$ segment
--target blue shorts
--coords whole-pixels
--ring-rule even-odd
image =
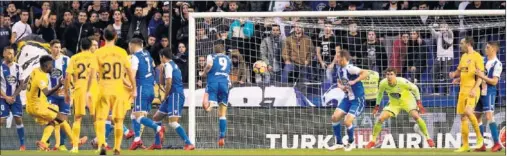
[[[228,83],[224,82],[215,82],[211,83],[208,83],[206,89],[206,94],[207,92],[209,96],[208,98],[209,102],[213,102],[227,106],[228,103],[229,89]]]
[[[49,99],[48,100],[50,104],[54,104],[58,106],[60,114],[61,113],[67,115],[71,115],[70,106],[70,104],[65,103],[64,97],[55,96],[51,96],[47,98]]]
[[[185,97],[183,93],[173,93],[167,97],[160,106],[159,111],[159,112],[163,113],[168,115],[166,116],[172,117],[174,116],[181,117],[181,111],[184,105],[185,99]]]
[[[9,116],[9,112],[10,112],[16,117],[22,117],[23,113],[23,108],[21,100],[19,96],[16,99],[15,103],[11,104],[9,104],[3,99],[0,100],[0,118],[5,118]]]
[[[150,86],[138,86],[137,89],[138,96],[136,98],[134,102],[134,107],[133,112],[149,112],[151,109],[152,104],[154,97],[154,90],[153,86],[149,87]]]
[[[346,113],[353,115],[356,117],[357,117],[361,114],[364,109],[365,105],[365,98],[363,97],[357,97],[353,100],[349,100],[348,97],[345,97],[338,105],[337,109],[339,109]]]
[[[496,93],[487,93],[487,95],[483,96],[481,95],[479,99],[479,103],[476,106],[474,111],[477,112],[494,112],[494,109],[496,97]]]

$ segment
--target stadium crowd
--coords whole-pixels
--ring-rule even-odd
[[[354,63],[363,68],[374,70],[380,73],[387,67],[393,67],[404,76],[413,80],[426,79],[431,82],[445,82],[447,73],[457,64],[458,52],[457,46],[462,32],[447,27],[457,21],[442,20],[437,17],[420,16],[420,18],[402,19],[407,21],[392,21],[396,23],[417,26],[432,26],[426,31],[409,30],[391,33],[357,29],[378,19],[324,18],[291,18],[294,24],[288,25],[275,19],[267,18],[257,23],[254,18],[229,19],[207,18],[198,20],[196,36],[197,69],[200,76],[205,65],[206,55],[212,53],[214,44],[224,44],[233,61],[233,67],[231,77],[232,82],[237,84],[281,82],[293,82],[295,77],[307,82],[334,81],[334,59],[336,51],[343,49],[349,50],[354,58]],[[159,50],[171,46],[175,55],[175,60],[183,73],[183,81],[188,83],[188,12],[233,12],[244,11],[257,12],[270,11],[274,12],[289,11],[393,10],[434,10],[505,9],[505,1],[444,1],[422,2],[400,1],[356,2],[317,1],[306,2],[302,1],[228,1],[198,1],[194,2],[170,1],[151,1],[143,2],[121,1],[95,1],[32,1],[0,2],[0,43],[1,50],[7,46],[15,46],[20,39],[31,34],[38,34],[48,42],[54,39],[61,40],[64,54],[70,57],[79,50],[78,44],[82,38],[89,37],[99,41],[100,46],[104,46],[104,40],[100,37],[107,26],[112,26],[120,37],[116,44],[128,50],[128,41],[134,38],[144,39],[144,48],[151,53],[156,65],[160,65]],[[253,63],[263,59],[269,66],[269,72],[263,75],[255,75],[251,70]],[[472,34],[477,42],[485,44],[489,36]],[[505,34],[505,27],[488,34]],[[198,87],[204,87],[205,79],[199,76]],[[319,28],[309,28],[307,23],[321,25]],[[431,78],[423,78],[424,73],[434,73]],[[483,49],[482,44],[477,44],[475,49]],[[334,29],[338,26],[346,27],[348,29]]]

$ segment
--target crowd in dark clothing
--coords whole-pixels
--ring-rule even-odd
[[[395,23],[404,26],[425,26],[437,24],[459,25],[459,18],[447,19],[444,23],[440,17],[420,17],[398,18],[386,17],[390,19],[365,17],[357,18],[301,18],[281,19],[294,22],[290,25],[270,18],[260,20],[250,19],[213,18],[197,19],[196,44],[197,61],[213,52],[213,44],[224,44],[233,61],[234,68],[244,67],[246,69],[236,69],[231,76],[233,82],[242,84],[246,83],[291,82],[296,80],[290,78],[299,77],[298,81],[332,81],[334,58],[337,50],[346,49],[353,55],[353,63],[360,67],[380,72],[390,66],[414,79],[420,79],[422,73],[429,69],[427,60],[437,58],[429,56],[435,44],[429,31],[421,30],[413,31],[408,28],[403,31],[394,31],[358,30],[358,28],[374,23],[377,27],[391,26]],[[100,37],[105,27],[113,27],[118,33],[117,45],[127,50],[129,39],[140,38],[144,40],[145,50],[150,52],[156,64],[160,65],[159,50],[168,47],[172,47],[176,63],[181,67],[186,83],[188,79],[188,41],[189,35],[188,16],[190,12],[256,12],[270,11],[274,12],[287,11],[396,10],[435,10],[478,9],[505,9],[505,1],[469,2],[440,1],[426,2],[403,1],[349,2],[323,1],[240,1],[200,1],[190,2],[174,1],[142,2],[93,0],[95,1],[60,1],[50,2],[32,1],[0,2],[1,13],[0,30],[0,48],[16,44],[12,36],[17,29],[16,36],[24,36],[23,27],[13,28],[18,21],[29,25],[30,32],[41,35],[48,42],[54,39],[60,39],[66,55],[71,56],[80,50],[78,44],[82,38],[94,36],[101,40],[100,47],[104,43]],[[262,60],[269,64],[270,72],[263,75],[256,75],[250,69],[257,60]],[[505,28],[491,31],[481,30],[479,32],[494,34],[504,33]],[[25,11],[29,13],[29,19],[24,22],[21,14]],[[323,28],[329,24],[332,30],[327,33]],[[308,24],[319,25],[319,28],[309,28]],[[459,38],[457,30],[451,30],[456,32],[454,38]],[[204,78],[198,77],[201,84]],[[333,27],[343,27],[346,29],[337,29]],[[198,65],[198,70],[203,69]],[[479,37],[477,41],[484,39]]]

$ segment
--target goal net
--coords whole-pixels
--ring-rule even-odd
[[[423,104],[428,112],[422,116],[426,122],[430,135],[435,141],[438,148],[456,148],[460,146],[459,124],[460,120],[456,113],[456,105],[459,86],[451,83],[447,73],[455,70],[460,56],[460,40],[466,36],[471,36],[475,40],[474,49],[484,56],[487,42],[494,41],[500,44],[498,55],[505,70],[505,12],[500,10],[455,11],[406,11],[302,12],[192,13],[190,19],[190,46],[189,88],[187,97],[189,136],[195,140],[197,148],[218,148],[217,144],[219,131],[217,111],[216,107],[209,113],[202,109],[201,104],[206,85],[206,78],[201,76],[206,62],[206,56],[214,53],[212,45],[223,44],[226,48],[226,53],[232,59],[233,65],[230,77],[232,84],[230,91],[227,115],[228,123],[225,148],[325,148],[332,145],[335,140],[331,126],[331,116],[344,96],[343,92],[336,88],[337,70],[335,54],[342,50],[348,50],[352,56],[351,63],[370,72],[368,78],[362,82],[365,88],[367,102],[361,115],[354,120],[355,130],[355,146],[361,148],[368,143],[375,120],[371,113],[375,103],[378,81],[384,78],[383,70],[389,67],[395,68],[398,76],[403,77],[417,84],[421,92]],[[402,111],[397,117],[385,122],[379,141],[379,148],[422,148],[427,147],[426,141],[414,130],[415,121]],[[499,84],[499,91],[495,109],[495,118],[500,127],[505,126],[505,73],[502,73]],[[268,71],[260,74],[253,71],[253,66],[258,60],[268,64]],[[493,146],[488,130],[486,146]],[[384,96],[381,109],[387,104],[387,96]]]

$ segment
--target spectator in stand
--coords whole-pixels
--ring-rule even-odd
[[[410,39],[408,42],[408,48],[406,58],[405,67],[405,71],[408,71],[409,75],[408,76],[411,81],[415,83],[417,83],[417,81],[421,79],[421,73],[423,73],[428,66],[427,63],[427,55],[428,51],[427,46],[424,40],[420,38],[420,34],[416,31],[411,31],[410,34]]]
[[[282,51],[283,61],[284,59],[285,64],[284,68],[282,72],[282,82],[286,83],[289,82],[289,75],[292,73],[293,82],[294,81],[299,78],[299,82],[306,82],[307,78],[307,73],[308,69],[307,68],[310,64],[311,59],[312,57],[312,53],[315,49],[312,42],[311,38],[303,34],[303,29],[299,23],[295,23],[295,32],[291,36],[287,37],[284,43]]]
[[[46,12],[50,11],[50,2],[44,1],[46,2],[42,2],[41,9],[41,10],[37,12],[33,10],[37,10],[40,8],[34,7],[33,7],[32,11],[34,16],[35,22],[33,23],[33,27],[35,31],[33,32],[37,32],[37,31],[40,27],[42,23],[42,19]]]
[[[350,53],[352,57],[352,61],[354,64],[362,69],[368,69],[368,67],[363,65],[367,64],[363,61],[364,57],[363,59],[361,48],[364,41],[362,35],[358,32],[357,23],[354,21],[349,21],[348,28],[349,28],[347,32],[345,32],[347,33],[342,35],[342,39],[340,40],[342,45],[342,49],[347,49]]]
[[[244,84],[249,80],[248,75],[251,72],[247,72],[249,71],[248,65],[247,67],[245,60],[244,61],[243,57],[238,50],[232,50],[231,54],[232,56],[232,63],[233,67],[231,69],[230,76],[230,80],[233,85],[236,84]]]
[[[408,1],[404,1],[400,2],[396,1],[389,1],[391,2],[387,4],[384,8],[384,10],[389,10],[393,11],[398,10],[409,10],[411,9]]]
[[[454,53],[453,55],[454,50],[453,49],[454,35],[452,31],[452,29],[450,29],[446,23],[441,23],[439,26],[439,31],[435,31],[434,27],[430,27],[431,35],[432,33],[433,38],[435,38],[437,43],[437,53],[436,60],[433,64],[433,80],[438,82],[440,83],[444,83],[447,75],[447,73],[449,73],[451,69],[450,69],[453,63]],[[436,90],[439,87],[435,87]],[[436,26],[438,25],[433,25]]]
[[[153,49],[156,42],[156,40],[157,40],[155,36],[151,35],[148,38],[148,40],[146,46],[143,48],[147,51],[151,53],[150,54],[152,58],[153,59],[156,66],[159,66],[161,63],[160,56],[158,52],[159,51],[152,51],[152,47]]]
[[[98,24],[99,22],[99,27],[96,28],[98,28],[102,31],[103,30],[110,24],[114,21],[110,21],[110,15],[108,11],[104,9],[100,11],[99,19],[100,17]]]
[[[63,15],[63,21],[60,22],[57,27],[57,37],[62,40],[63,40],[65,30],[72,25],[74,20],[73,15],[70,11],[65,11]]]
[[[18,22],[21,19],[19,15],[18,16],[19,10],[15,7],[17,6],[13,3],[15,2],[11,2],[8,6],[7,10],[7,14],[10,18],[11,22],[11,26],[14,23]]]
[[[128,45],[125,39],[128,33],[129,27],[129,25],[123,22],[122,17],[122,11],[118,10],[117,10],[113,12],[113,19],[114,23],[108,25],[111,26],[116,31],[117,35],[118,39],[117,37],[116,45],[121,47],[125,49],[128,49]]]
[[[152,34],[154,36],[158,39],[156,40],[160,40],[162,36],[167,36],[171,35],[176,36],[177,31],[174,31],[175,29],[172,30],[172,34],[169,33],[169,27],[171,23],[170,14],[169,12],[164,12],[162,15],[162,24],[158,25],[158,27],[156,29],[156,33]]]
[[[418,18],[419,17],[411,18],[411,20],[418,21],[419,21],[418,25],[428,25],[436,22],[435,17],[431,17],[426,15],[422,16],[421,16]],[[423,1],[419,2],[418,6],[418,10],[429,10],[430,8],[430,7],[427,2],[426,2]]]
[[[407,54],[409,35],[408,33],[402,33],[400,38],[394,41],[393,46],[392,52],[389,57],[389,67],[390,67],[396,70],[396,73],[402,76],[403,76],[404,72],[402,70],[403,67],[405,67],[404,61],[405,63],[405,58]]]
[[[164,23],[162,19],[162,16],[160,12],[155,12],[155,13],[150,21],[148,25],[148,35],[155,34],[156,32],[157,27],[158,27]]]
[[[4,15],[0,16],[0,49],[4,49],[6,47],[10,45],[11,34],[10,25],[4,23],[8,23],[4,20],[10,18],[7,16],[2,16]],[[2,59],[4,58],[0,58],[0,60]]]
[[[99,23],[99,16],[97,12],[91,12],[90,15],[89,19],[90,23],[94,29],[100,29],[101,25],[100,24],[102,23]]]
[[[78,18],[78,22],[76,22],[68,27],[63,34],[62,43],[66,49],[67,55],[68,56],[70,57],[79,51],[79,44],[82,38],[88,37],[93,35],[94,34],[93,27],[88,23],[87,22],[87,13],[84,11],[80,11],[79,14]]]
[[[204,27],[200,27],[204,25],[203,23],[198,23],[197,31],[196,36],[196,55],[202,56],[206,56],[210,54],[213,54],[213,41],[207,36],[208,32],[206,32],[206,28]]]
[[[7,28],[11,29],[11,28],[13,24],[11,22],[11,17],[10,19],[9,15],[6,14],[2,16],[3,18],[3,22],[1,23],[0,24]],[[9,40],[10,42],[10,37]]]
[[[71,13],[72,17],[78,17],[79,13],[79,12],[81,9],[81,3],[78,1],[73,1],[71,5],[71,9],[68,11]]]
[[[343,5],[342,7],[341,3],[338,3],[334,0],[329,0],[328,5],[321,10],[322,11],[339,11],[344,10]]]
[[[247,5],[247,7],[245,7],[248,11],[255,12],[265,12],[267,11],[269,6],[269,2],[267,1],[246,1]]]
[[[126,40],[128,42],[130,39],[135,38],[139,38],[145,41],[148,39],[148,28],[147,28],[149,20],[152,14],[152,12],[151,11],[145,12],[143,12],[143,7],[139,5],[136,5],[134,9],[134,16],[130,17],[133,19],[129,19],[130,21],[130,25]],[[153,8],[148,8],[151,9]]]
[[[109,10],[110,14],[113,14],[114,16],[114,12],[117,10],[122,10],[122,8],[120,8],[120,5],[118,1],[116,0],[111,0],[110,3],[109,7],[110,6]]]
[[[363,58],[363,66],[368,68],[364,68],[376,71],[379,73],[383,73],[383,70],[387,69],[388,61],[386,50],[384,46],[380,43],[374,31],[368,31],[367,41],[363,45],[361,50],[363,53],[361,57]]]
[[[206,85],[206,77],[203,77],[205,66],[206,68],[206,57],[204,56],[198,56],[198,64],[196,69],[198,73],[197,82],[197,87],[200,88],[204,88]]]
[[[57,18],[56,14],[50,12],[52,11],[50,10],[43,12],[45,13],[42,17],[42,24],[40,28],[38,30],[37,34],[41,34],[43,39],[47,42],[49,42],[55,39],[57,39],[56,26],[56,22]]]
[[[94,0],[91,5],[88,5],[87,11],[90,12],[99,12],[104,9],[103,8],[103,7],[105,8],[108,6],[104,6],[102,7],[101,2],[100,0]]]
[[[156,45],[152,45],[152,47],[150,51],[151,52],[157,53],[158,52],[161,50],[170,46],[169,40],[167,36],[163,36],[160,41],[160,42],[154,44]],[[158,61],[160,61],[160,57],[156,57],[158,58]]]
[[[24,37],[29,35],[32,34],[32,30],[30,25],[27,22],[29,18],[29,12],[26,10],[22,10],[21,12],[21,16],[20,21],[16,22],[12,27],[12,31],[11,42],[12,44],[16,44],[18,41]]]
[[[225,5],[225,2],[221,0],[216,0],[214,1],[215,5],[210,8],[209,12],[227,12],[228,10],[227,5]]]
[[[188,29],[188,20],[189,12],[191,11],[190,6],[188,3],[181,3],[180,7],[181,9],[181,11],[177,11],[175,15],[176,15],[173,26],[173,29],[177,29],[176,38],[175,42],[176,41],[179,42],[184,42],[182,43],[188,44],[188,38],[189,34]],[[174,42],[173,40],[173,44],[176,45]]]
[[[333,78],[332,76],[335,65],[333,62],[335,62],[335,58],[336,53],[340,51],[341,47],[340,48],[340,43],[338,43],[336,37],[333,32],[332,28],[333,26],[331,22],[327,22],[324,26],[323,32],[319,37],[317,41],[316,50],[316,54],[318,62],[321,68],[321,70],[319,70],[319,73],[325,73],[321,71],[325,71],[326,81],[329,82],[333,82]],[[323,74],[318,74],[321,75]]]
[[[245,62],[247,66],[251,66],[256,61],[257,57],[258,56],[252,52],[255,52],[255,48],[251,48],[250,39],[254,34],[254,24],[246,18],[241,18],[237,20],[236,20],[230,25],[229,30],[228,38],[232,40],[232,44],[230,48],[239,50],[240,53],[244,59]]]
[[[312,8],[309,6],[303,1],[292,1],[290,6],[284,9],[284,11],[312,11]]]
[[[178,66],[182,73],[182,77],[183,83],[188,83],[188,52],[185,44],[183,43],[179,43],[177,53],[174,54],[174,58],[173,59]]]
[[[161,12],[163,13],[167,12],[171,12],[170,8],[171,2],[170,1],[166,1],[162,3],[162,8]]]
[[[431,10],[455,10],[457,9],[455,5],[448,1],[444,0],[439,0],[437,4],[433,6],[433,9]]]
[[[261,57],[263,61],[267,63],[268,67],[268,71],[263,75],[257,74],[255,75],[256,83],[260,83],[262,82],[266,83],[275,82],[281,82],[282,60],[282,48],[284,41],[281,35],[280,25],[272,25],[271,31],[270,35],[263,39],[260,46]]]
[[[486,4],[480,1],[473,1],[473,2],[468,4],[466,8],[466,10],[482,10],[489,9],[491,8],[487,7],[487,5],[484,5]]]
[[[232,47],[232,40],[228,38],[228,33],[229,27],[227,26],[220,26],[216,29],[218,29],[218,33],[216,35],[217,40],[215,41],[215,45],[217,44],[221,44],[225,45],[226,54],[228,55],[230,54],[230,50],[234,48],[235,49],[237,49],[237,46]]]
[[[238,2],[234,1],[229,1],[228,4],[228,12],[238,12],[239,10],[239,6]]]

